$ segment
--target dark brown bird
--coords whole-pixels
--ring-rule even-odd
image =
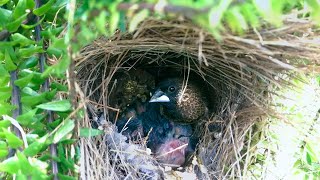
[[[208,104],[205,97],[202,89],[198,85],[193,82],[189,81],[188,83],[181,78],[170,78],[160,82],[157,87],[155,92],[151,98],[149,102],[154,103],[161,103],[163,110],[163,115],[169,119],[176,122],[187,123],[194,123],[198,120],[206,115],[208,110],[207,106]]]

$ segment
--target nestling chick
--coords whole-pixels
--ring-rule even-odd
[[[157,160],[161,163],[169,166],[178,167],[184,165],[185,165],[186,161],[191,157],[195,150],[196,145],[198,142],[198,138],[195,138],[191,125],[187,124],[182,124],[171,122],[170,123],[170,131],[168,131],[166,137],[165,141],[161,144],[158,144],[157,148],[156,149],[156,156]]]
[[[158,161],[159,162],[169,166],[179,167],[185,163],[186,156],[186,152],[185,150],[187,147],[188,146],[188,142],[183,142],[182,140],[174,138],[175,139],[168,140],[164,143],[160,145],[159,149],[157,149],[156,156],[156,157]]]
[[[154,103],[160,103],[163,107],[163,114],[168,118],[173,121],[177,122],[190,123],[194,123],[202,117],[206,115],[208,110],[207,105],[206,99],[201,89],[194,83],[190,81],[186,85],[184,80],[180,78],[170,78],[160,82],[157,87],[155,92],[151,98],[149,102]]]

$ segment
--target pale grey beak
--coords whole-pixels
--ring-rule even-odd
[[[170,100],[168,96],[164,94],[164,92],[160,90],[159,90],[155,92],[151,98],[149,102],[170,102]]]

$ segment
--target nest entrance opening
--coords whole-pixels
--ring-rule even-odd
[[[155,51],[129,51],[120,55],[103,57],[97,56],[100,60],[95,63],[89,62],[79,70],[79,74],[85,86],[85,92],[92,101],[90,110],[95,109],[90,113],[103,112],[105,120],[114,124],[133,103],[138,102],[147,102],[150,98],[154,90],[156,84],[163,79],[170,77],[182,77],[186,80],[198,83],[209,95],[207,96],[208,100],[209,116],[204,122],[199,123],[196,129],[202,133],[196,152],[196,156],[201,163],[210,170],[216,171],[222,167],[226,163],[231,161],[231,156],[227,156],[223,157],[223,154],[228,154],[232,150],[225,145],[223,145],[222,138],[236,132],[225,132],[226,127],[231,124],[235,117],[231,118],[231,115],[239,112],[243,109],[250,109],[250,100],[245,98],[245,93],[239,85],[231,81],[222,74],[220,70],[214,67],[204,68],[200,64],[197,57],[184,53],[171,51],[167,52]],[[124,174],[127,174],[128,169],[124,170],[119,166],[118,170]],[[238,143],[244,139],[239,139],[231,143]],[[229,65],[230,69],[239,67]],[[141,173],[139,168],[133,171]],[[190,161],[187,165],[195,166]],[[242,123],[242,131],[246,129]],[[101,125],[101,122],[93,122],[96,124]]]

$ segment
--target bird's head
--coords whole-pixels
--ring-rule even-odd
[[[155,92],[151,98],[149,102],[152,103],[161,103],[163,107],[164,114],[172,120],[176,121],[187,122],[191,122],[195,121],[206,113],[207,106],[207,102],[203,96],[202,90],[196,82],[187,82],[182,78],[168,78],[168,79],[161,81],[158,85]]]
[[[163,81],[159,83],[155,92],[152,96],[149,102],[168,103],[176,103],[179,97],[179,92],[180,94],[182,84],[181,83],[179,80],[180,79],[173,78],[172,79],[168,79]]]

